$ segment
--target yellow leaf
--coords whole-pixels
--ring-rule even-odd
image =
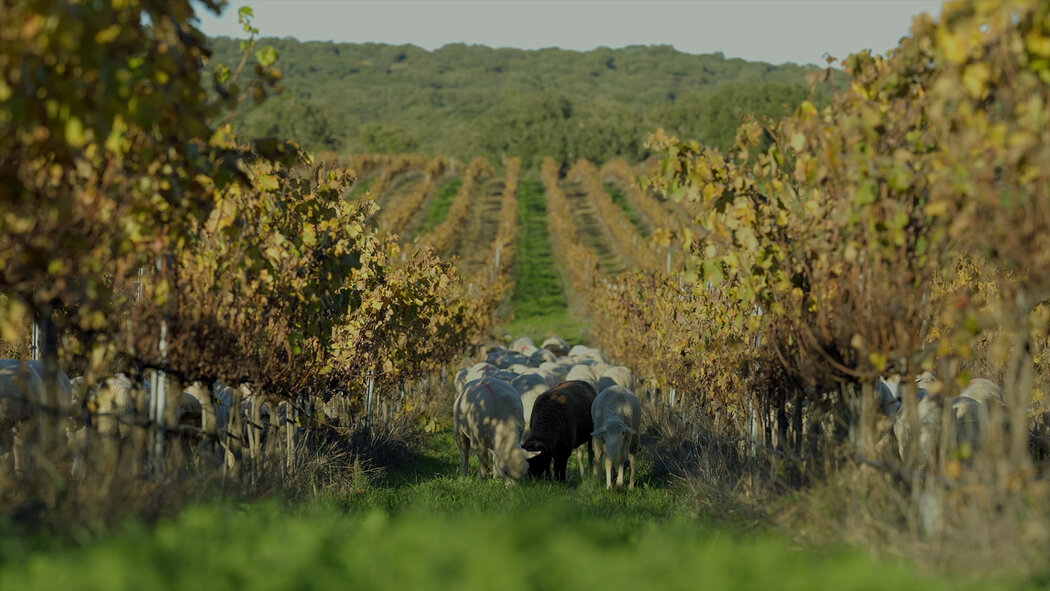
[[[987,83],[991,74],[988,65],[983,62],[977,62],[965,68],[962,78],[963,84],[969,93],[975,98],[983,98],[987,92]]]
[[[94,40],[99,44],[107,44],[112,42],[119,36],[120,30],[120,24],[113,24],[97,32]]]
[[[884,354],[876,352],[872,352],[869,356],[869,359],[872,363],[875,368],[879,371],[885,371],[888,364],[888,357]]]

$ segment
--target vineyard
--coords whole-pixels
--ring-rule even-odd
[[[49,589],[60,581],[89,588],[239,586],[259,577],[258,558],[271,557],[274,578],[261,586],[319,586],[348,581],[375,588],[593,586],[613,564],[624,584],[684,587],[705,576],[717,587],[848,588],[1021,588],[1046,582],[1045,548],[1050,547],[1050,347],[1050,195],[1050,6],[1034,0],[946,5],[938,22],[925,15],[889,55],[854,54],[842,63],[852,82],[823,108],[805,100],[785,119],[745,118],[726,152],[656,130],[645,162],[472,157],[465,161],[446,155],[304,152],[293,137],[243,142],[231,124],[234,114],[281,91],[277,54],[247,41],[238,64],[210,64],[188,0],[159,5],[58,3],[48,14],[31,3],[5,0],[0,40],[0,549],[0,587]],[[460,404],[477,382],[544,376],[543,391],[569,379],[599,383],[621,365],[643,417],[630,431],[640,441],[639,487],[620,491],[588,471],[581,452],[565,483],[514,475],[504,483],[457,476]],[[528,431],[534,399],[511,394]],[[200,567],[166,573],[166,555]],[[251,10],[241,11],[244,30],[254,40]],[[486,558],[476,571],[463,564],[474,552]]]

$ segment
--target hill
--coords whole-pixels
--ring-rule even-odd
[[[779,117],[811,95],[805,76],[822,70],[814,67],[727,59],[720,53],[701,55],[682,53],[668,46],[633,46],[620,49],[600,48],[585,52],[557,49],[525,50],[451,44],[431,52],[412,45],[333,43],[264,38],[258,44],[278,49],[286,92],[261,106],[241,110],[234,124],[245,137],[278,136],[295,138],[311,151],[371,152],[445,154],[465,159],[479,154],[499,162],[503,155],[520,156],[531,166],[548,154],[566,163],[582,157],[601,162],[617,156],[636,161],[647,156],[643,145],[646,135],[660,126],[677,135],[725,148],[730,143],[741,116],[749,111]],[[236,64],[240,41],[220,36],[212,40],[214,54],[210,64]]]

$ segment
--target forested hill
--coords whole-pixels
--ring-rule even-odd
[[[266,38],[259,41],[257,47],[271,45],[278,50],[286,92],[258,107],[249,108],[235,121],[239,131],[249,137],[272,135],[295,138],[309,150],[440,153],[464,158],[479,154],[498,160],[503,154],[522,156],[528,164],[547,154],[567,162],[583,157],[601,162],[617,155],[635,160],[645,157],[643,145],[646,135],[660,126],[675,134],[725,148],[730,143],[740,118],[746,111],[780,116],[811,95],[805,76],[820,68],[726,59],[722,54],[695,55],[679,52],[669,46],[636,46],[580,52],[553,48],[538,50],[500,49],[452,43],[432,52],[410,45],[331,43]],[[223,37],[213,39],[213,63],[237,64],[240,41]]]

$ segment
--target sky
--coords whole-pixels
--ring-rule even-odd
[[[774,63],[825,64],[825,54],[841,59],[865,48],[881,54],[896,46],[900,38],[908,34],[913,16],[925,12],[938,16],[941,0],[562,0],[250,0],[232,0],[220,18],[199,7],[201,29],[210,36],[244,37],[237,20],[237,9],[247,3],[255,12],[254,24],[262,36],[293,37],[303,41],[410,43],[431,51],[451,42],[528,49],[551,47],[577,50],[663,44],[691,54],[721,52],[727,57]]]

